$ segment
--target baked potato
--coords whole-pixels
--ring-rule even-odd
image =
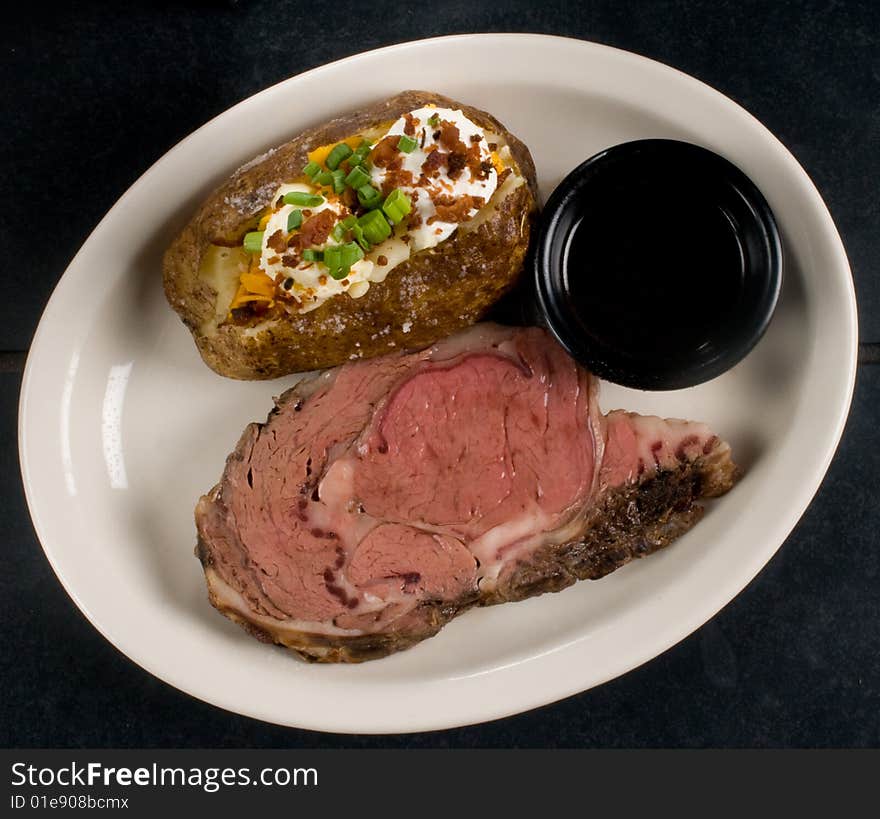
[[[165,296],[191,332],[204,361],[219,374],[238,379],[264,379],[337,365],[351,359],[381,355],[397,348],[420,348],[477,321],[513,286],[524,264],[537,198],[534,164],[526,147],[491,115],[433,92],[408,91],[316,127],[239,169],[203,203],[164,255]]]

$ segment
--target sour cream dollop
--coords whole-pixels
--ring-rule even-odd
[[[367,292],[374,268],[373,262],[365,258],[353,264],[344,279],[338,280],[331,277],[326,266],[321,263],[302,261],[292,267],[285,264],[285,254],[278,252],[268,245],[279,230],[286,236],[289,216],[295,210],[304,208],[286,204],[271,214],[264,231],[260,267],[267,276],[274,281],[279,273],[285,279],[293,279],[289,292],[303,304],[299,312],[307,312],[318,307],[329,298],[347,292],[355,298]],[[339,222],[348,212],[339,200],[322,197],[322,203],[308,208],[310,218],[324,211],[331,211]],[[304,183],[292,183],[281,185],[274,197],[275,202],[287,193],[298,191],[311,194],[321,194],[315,187]],[[329,235],[320,248],[341,244]]]
[[[397,120],[386,133],[386,138],[409,136],[416,141],[416,147],[410,153],[401,153],[401,170],[410,174],[413,180],[408,183],[395,176],[395,186],[414,196],[414,211],[420,216],[420,224],[407,230],[412,238],[411,247],[413,252],[434,246],[450,236],[461,222],[473,216],[491,197],[497,188],[498,176],[484,132],[460,110],[427,106],[408,113]],[[438,217],[438,203],[450,200],[457,202],[475,201],[481,204],[466,209],[461,219],[448,221]],[[471,156],[471,162],[456,173],[448,166],[449,155],[455,152],[450,125],[457,130],[458,142]],[[381,189],[396,171],[374,164],[371,175],[374,184]],[[435,151],[443,155],[445,161],[432,171],[428,159]],[[481,165],[483,173],[472,172]]]
[[[321,197],[320,204],[307,207],[276,203],[263,229],[259,268],[273,283],[281,281],[286,305],[300,314],[317,308],[328,299],[346,292],[353,298],[364,296],[372,282],[382,282],[392,268],[406,260],[412,253],[436,246],[487,205],[498,186],[498,172],[502,162],[488,145],[485,133],[459,110],[428,106],[404,114],[377,140],[370,153],[370,182],[386,196],[397,188],[408,198],[413,208],[401,221],[393,226],[389,238],[371,248],[339,279],[334,279],[324,261],[304,259],[286,248],[289,241],[295,243],[296,226],[288,231],[288,219],[295,210],[301,210],[305,221],[329,210],[334,225],[353,214],[338,195],[304,181],[281,185],[272,199],[277,203],[288,193],[299,192]],[[328,235],[310,249],[323,254],[328,247],[344,244],[351,238],[347,233],[341,242]]]

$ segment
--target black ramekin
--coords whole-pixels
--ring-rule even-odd
[[[552,194],[543,210],[531,256],[531,322],[546,326],[573,357],[597,375],[612,382],[639,389],[660,390],[678,389],[699,384],[720,375],[744,358],[762,337],[773,315],[781,288],[783,259],[779,232],[769,205],[754,183],[735,165],[712,151],[689,143],[662,139],[649,139],[619,144],[595,155],[571,171]],[[627,163],[637,159],[643,168],[646,159],[660,163],[672,171],[679,194],[690,186],[704,198],[710,190],[716,206],[722,207],[733,225],[742,250],[744,266],[740,299],[711,333],[707,343],[672,360],[648,347],[637,355],[625,355],[606,346],[583,331],[583,324],[567,297],[563,279],[567,241],[577,225],[590,192],[591,181],[600,172],[626,172]],[[590,275],[603,275],[597,268]],[[713,310],[710,303],[700,309]]]

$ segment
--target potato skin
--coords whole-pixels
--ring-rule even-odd
[[[478,321],[498,299],[514,285],[524,263],[537,202],[535,168],[527,148],[489,114],[432,92],[405,91],[387,100],[336,119],[300,135],[259,160],[239,170],[204,202],[167,251],[164,258],[164,286],[167,300],[189,328],[205,363],[222,376],[247,380],[275,378],[292,373],[335,366],[355,357],[373,357],[400,348],[421,348]],[[393,269],[383,283],[375,283],[360,300],[338,295],[313,311],[275,321],[256,334],[246,334],[247,327],[215,322],[216,289],[198,275],[203,255],[212,243],[236,245],[281,184],[300,175],[310,150],[353,135],[430,103],[462,111],[479,126],[500,135],[509,147],[519,174],[527,181],[508,195],[489,218],[472,231],[458,231],[436,247],[422,251]]]

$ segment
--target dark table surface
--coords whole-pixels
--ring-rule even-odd
[[[284,1],[170,2],[20,4],[5,13],[1,38],[6,80],[0,88],[0,154],[3,158],[0,241],[12,260],[0,282],[0,450],[7,466],[0,477],[4,550],[11,561],[0,575],[3,642],[0,652],[0,747],[398,746],[771,747],[877,746],[880,736],[880,436],[877,411],[880,404],[880,275],[877,270],[880,158],[880,8],[874,2],[651,2],[494,2],[304,4]],[[391,737],[331,735],[281,728],[237,716],[195,700],[150,676],[109,645],[79,613],[52,573],[31,528],[17,468],[17,402],[24,356],[46,300],[74,253],[113,202],[165,151],[212,116],[270,84],[338,57],[401,41],[459,32],[512,30],[570,35],[634,51],[688,72],[733,98],[765,123],[797,157],[823,193],[849,253],[859,300],[862,351],[853,408],[843,441],[819,493],[792,535],[757,578],[715,618],[674,648],[622,678],[567,700],[520,716],[450,731]],[[37,222],[52,226],[36,253],[31,250]]]

